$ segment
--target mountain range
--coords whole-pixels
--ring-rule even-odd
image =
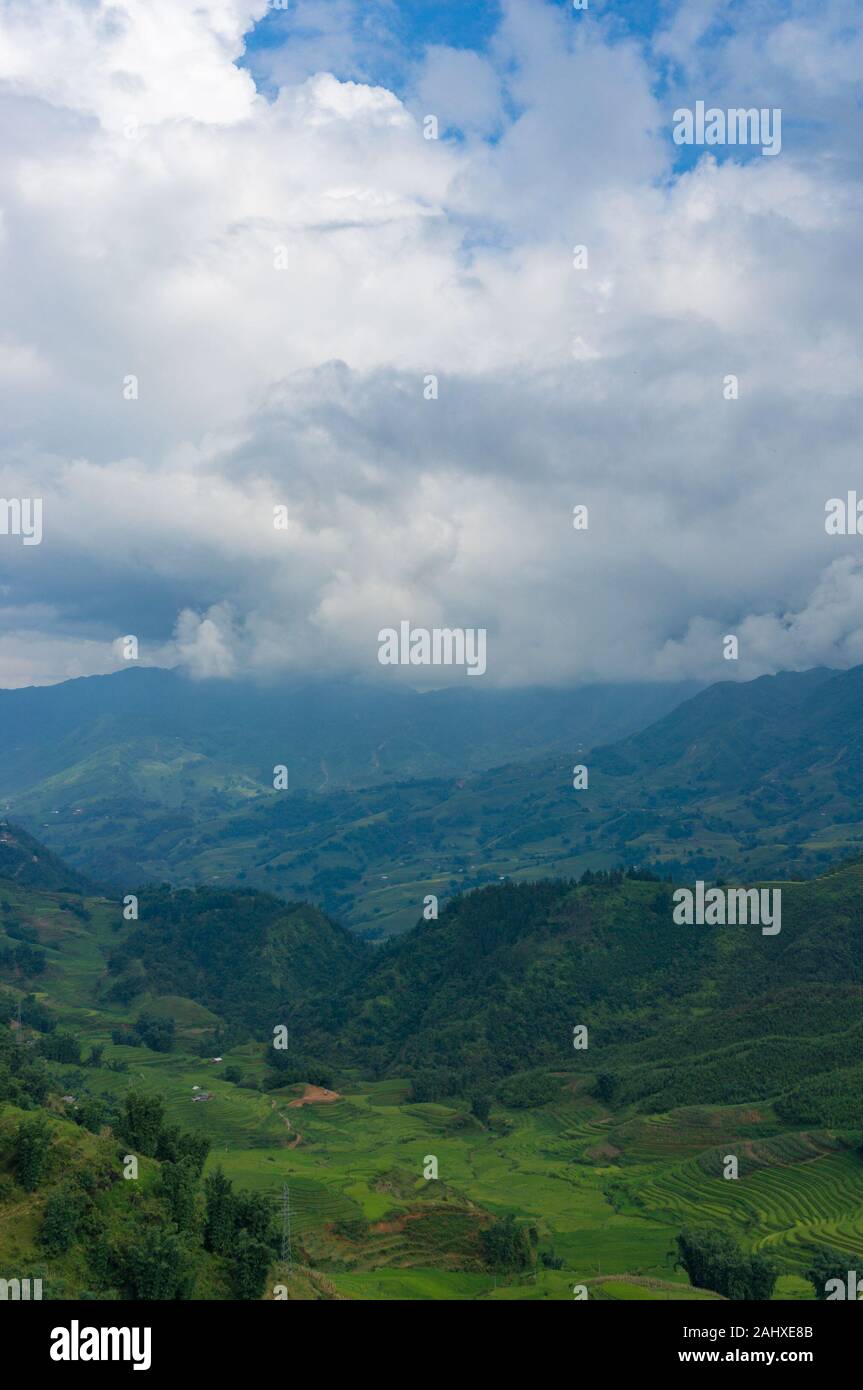
[[[238,680],[193,680],[174,670],[135,667],[112,675],[81,678],[50,686],[0,691],[0,726],[5,740],[0,795],[32,814],[124,794],[133,801],[173,807],[218,796],[220,806],[272,790],[274,764],[286,764],[293,789],[323,792],[338,788],[367,787],[410,778],[457,777],[506,761],[522,761],[577,745],[590,746],[625,736],[655,720],[699,688],[695,683],[594,685],[571,690],[529,689],[475,691],[470,685],[419,694],[411,689],[338,681],[266,685]]]
[[[823,669],[718,684],[694,694],[675,688],[586,689],[580,692],[450,692],[393,696],[389,731],[365,719],[378,697],[354,686],[286,695],[212,683],[192,685],[172,673],[140,670],[43,689],[2,693],[0,714],[10,716],[9,759],[1,780],[5,810],[87,876],[118,891],[148,881],[252,886],[311,901],[372,939],[400,933],[417,921],[428,894],[444,900],[455,892],[506,878],[522,881],[636,863],[679,875],[810,876],[863,845],[863,820],[858,809],[863,788],[863,666],[842,673]],[[290,708],[308,771],[317,768],[315,789],[303,785],[288,751],[289,789],[276,792],[263,774],[289,740],[283,711]],[[385,750],[374,781],[321,789],[318,745],[344,747],[341,776],[362,779],[374,744]],[[448,775],[382,775],[402,766],[397,748],[409,743],[408,768],[448,768]],[[588,788],[572,787],[576,763],[588,768]],[[499,766],[483,766],[497,749]],[[63,750],[52,762],[49,744]]]

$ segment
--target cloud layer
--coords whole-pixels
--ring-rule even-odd
[[[377,663],[377,632],[406,618],[416,624],[488,628],[488,682],[565,684],[597,679],[715,677],[863,661],[863,537],[825,535],[824,502],[861,485],[859,17],[849,4],[761,6],[753,16],[719,3],[683,6],[648,36],[627,32],[610,6],[580,13],[539,0],[509,0],[487,48],[407,47],[386,23],[390,7],[300,2],[280,21],[260,0],[30,4],[0,3],[0,112],[13,137],[0,146],[0,268],[5,292],[0,342],[0,497],[44,498],[44,542],[34,547],[0,534],[0,685],[36,683],[123,665],[116,638],[136,633],[145,662],[182,662],[197,676],[307,672],[401,678]],[[679,151],[670,140],[673,109],[696,102],[783,107],[783,152],[771,160],[745,150]],[[722,660],[724,634],[739,636],[737,665]],[[589,530],[573,530],[572,508],[589,505]],[[573,247],[587,247],[587,268],[574,269]],[[273,526],[275,507],[287,507],[287,528]],[[440,138],[423,138],[433,114]],[[253,45],[261,20],[270,41]]]

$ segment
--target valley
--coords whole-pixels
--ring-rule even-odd
[[[765,939],[740,926],[713,931],[673,923],[672,885],[650,877],[597,874],[584,883],[505,884],[460,896],[440,916],[381,948],[364,946],[312,908],[243,890],[141,890],[141,919],[124,921],[119,901],[69,888],[17,882],[16,868],[38,870],[40,848],[9,824],[0,899],[0,1004],[7,1020],[0,1071],[0,1275],[20,1269],[44,1280],[47,1298],[123,1296],[123,1252],[142,1239],[140,1225],[165,1222],[166,1173],[178,1164],[142,1155],[132,1206],[123,1199],[124,1097],[160,1097],[166,1125],[205,1143],[202,1192],[218,1173],[270,1217],[254,1295],[228,1258],[207,1246],[208,1207],[195,1197],[172,1240],[198,1242],[188,1288],[170,1295],[210,1298],[572,1300],[576,1288],[599,1300],[714,1298],[718,1294],[691,1286],[674,1253],[680,1230],[706,1222],[775,1267],[774,1298],[811,1299],[810,1269],[815,1252],[857,1268],[863,1258],[863,1116],[861,1112],[863,866],[842,867],[810,883],[785,885],[782,935]],[[42,1179],[34,1193],[22,1191],[15,1176],[14,1135],[33,1115],[33,1094],[52,1134]],[[81,1239],[66,1251],[45,1250],[44,1217],[55,1195],[67,1202],[70,1181],[84,1183],[90,1212]],[[503,1256],[488,1236],[512,1221],[519,1242]],[[288,1025],[291,1045],[275,1065],[271,1040],[274,1022]],[[286,1184],[290,1215],[290,1261],[279,1253]],[[589,1026],[589,1047],[572,1051],[574,1022]],[[721,1176],[729,1152],[740,1160],[737,1181]],[[433,1156],[439,1177],[422,1175]],[[49,882],[59,866],[46,856]]]
[[[453,742],[440,730],[450,775],[380,779],[361,787],[341,784],[336,759],[326,760],[333,786],[324,792],[302,783],[273,707],[256,733],[258,772],[224,771],[224,760],[164,737],[147,750],[118,741],[110,725],[96,722],[104,747],[55,774],[44,777],[46,760],[33,745],[27,772],[17,754],[0,787],[6,812],[91,879],[120,891],[145,881],[249,886],[313,902],[371,940],[405,932],[418,920],[427,893],[441,899],[503,878],[519,882],[644,862],[682,878],[808,878],[830,863],[863,852],[862,773],[863,667],[842,673],[821,670],[711,686],[650,722],[651,704],[639,689],[610,703],[612,717],[642,718],[647,727],[609,744],[594,709],[603,697],[585,690],[564,717],[554,692],[546,709],[547,735],[540,724],[520,725],[495,744],[501,766],[479,767],[463,741],[477,729],[476,720],[452,716],[461,731]],[[261,769],[283,761],[290,765],[290,791],[265,787]],[[589,763],[589,789],[575,794],[570,783],[574,753]],[[553,736],[567,751],[537,753],[539,740],[552,737],[552,713],[562,716]],[[357,713],[339,696],[330,717],[343,725]],[[148,678],[143,670],[107,680]],[[519,704],[518,720],[538,707]],[[649,700],[668,698],[661,688]]]

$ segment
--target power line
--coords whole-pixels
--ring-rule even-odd
[[[292,1275],[291,1222],[289,1183],[284,1183],[282,1189],[282,1228],[281,1259],[287,1270],[288,1275]]]

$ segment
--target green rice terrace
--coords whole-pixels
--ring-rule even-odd
[[[817,1253],[863,1269],[863,1171],[855,1026],[859,997],[839,955],[804,1004],[792,991],[783,1004],[789,1052],[777,1061],[776,1010],[763,1003],[759,1040],[752,999],[727,999],[729,944],[669,961],[677,983],[659,1045],[645,1022],[666,982],[645,973],[640,1017],[620,1020],[607,1047],[578,1054],[567,1040],[556,1061],[540,1039],[489,1075],[482,1060],[489,1035],[514,1029],[492,958],[532,942],[550,1000],[582,912],[589,951],[602,953],[603,903],[619,924],[657,899],[656,881],[509,888],[459,899],[438,923],[422,924],[386,954],[356,955],[357,944],[328,919],[256,894],[178,900],[165,891],[151,923],[123,919],[122,904],[57,883],[59,861],[51,861],[51,888],[23,882],[12,863],[0,885],[2,1038],[0,1066],[0,1278],[42,1277],[45,1296],[351,1299],[691,1299],[720,1297],[715,1289],[691,1286],[676,1241],[683,1229],[703,1226],[731,1236],[743,1254],[767,1256],[775,1268],[774,1298],[813,1298],[808,1272]],[[717,1022],[730,1009],[766,1064],[750,1100],[661,1106],[651,1096],[668,1094],[667,1059],[681,1045],[679,1086],[685,1095],[690,1028],[697,1025],[707,1074],[724,1045]],[[410,950],[420,970],[431,929],[454,932],[472,929],[486,961],[482,981],[467,981],[473,1009],[463,1016],[450,977],[423,984],[425,997],[443,989],[434,1019],[413,1008],[409,1035],[374,1024],[408,980]],[[215,1173],[247,1204],[246,1256],[256,1241],[258,1273],[249,1278],[217,1234]],[[141,1288],[122,1261],[142,1240],[154,1268],[194,1250],[185,1284]],[[793,1067],[796,1010],[819,1039],[821,1071],[808,1078]],[[279,995],[288,974],[297,1003],[288,1009],[290,1064],[274,1067],[271,1020],[286,1017]],[[859,868],[819,881],[840,917],[859,884]],[[47,1131],[35,1182],[19,1134],[35,1123]],[[145,956],[144,929],[162,957],[152,993],[135,973]],[[457,1056],[481,1058],[480,1072],[447,1070],[445,1039],[457,1035]],[[153,1097],[161,1097],[161,1136],[148,1145],[141,1116]],[[212,962],[221,948],[234,952],[230,991]],[[252,961],[232,941],[228,925],[241,912]],[[309,929],[317,935],[298,977],[297,941]],[[250,1029],[249,991],[260,1000],[261,1032]],[[504,942],[483,936],[489,905]],[[138,1180],[123,1181],[124,1160],[139,1155]],[[729,1153],[740,1162],[737,1180],[722,1176]],[[78,1226],[64,1235],[65,1210],[79,1211]],[[445,1079],[416,1055],[442,1058]],[[509,936],[505,906],[518,893]],[[332,1015],[313,1002],[324,988]],[[565,1018],[589,1016],[579,1000]],[[180,1187],[198,1163],[184,1202]],[[139,1096],[136,1120],[126,1097]]]

